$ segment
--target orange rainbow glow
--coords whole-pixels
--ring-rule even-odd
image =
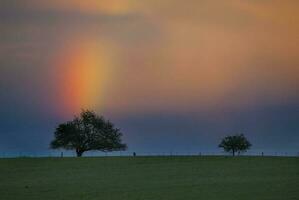
[[[101,104],[103,100],[103,93],[105,88],[105,84],[109,76],[108,63],[105,57],[104,53],[97,45],[89,43],[83,43],[85,44],[76,45],[68,50],[64,51],[60,56],[58,67],[60,72],[59,77],[60,83],[59,88],[60,106],[64,113],[72,114],[76,113],[82,109],[89,109],[98,108]]]

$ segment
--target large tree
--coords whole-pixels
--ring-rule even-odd
[[[251,144],[243,134],[235,134],[237,135],[228,136],[222,139],[221,144],[220,142],[219,147],[224,149],[224,151],[231,153],[232,153],[233,156],[235,156],[235,153],[241,154],[239,153],[246,152],[252,146]]]
[[[97,150],[105,152],[126,150],[127,147],[126,144],[122,143],[121,138],[122,134],[119,129],[115,128],[113,124],[109,121],[105,119],[101,116],[96,115],[93,111],[83,110],[79,116],[74,117],[74,119],[65,123],[58,125],[54,134],[55,138],[51,143],[50,148],[57,149],[61,148],[69,150],[75,150],[78,157],[82,156],[84,152],[93,150]]]

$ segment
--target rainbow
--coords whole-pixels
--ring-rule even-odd
[[[57,62],[59,82],[58,88],[59,108],[66,114],[73,114],[77,113],[82,109],[93,109],[99,107],[103,100],[105,85],[109,77],[109,65],[106,58],[105,53],[98,45],[90,42],[85,42],[81,44],[72,45],[60,54]]]

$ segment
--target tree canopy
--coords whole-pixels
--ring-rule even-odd
[[[237,135],[229,136],[228,136],[222,139],[221,144],[220,142],[219,147],[224,149],[224,151],[231,153],[234,157],[236,152],[239,154],[243,152],[246,152],[252,146],[251,144],[243,134],[235,134]]]
[[[50,147],[54,149],[58,149],[60,148],[68,150],[75,150],[78,157],[82,156],[84,152],[88,151],[95,150],[106,152],[126,150],[128,146],[121,141],[122,134],[119,129],[115,128],[113,123],[101,116],[96,115],[95,112],[87,110],[83,110],[79,116],[75,116],[73,120],[58,125],[54,134],[55,137],[53,141],[51,142]]]

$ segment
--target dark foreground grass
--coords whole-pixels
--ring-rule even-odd
[[[207,200],[292,200],[299,199],[299,158],[259,157],[169,157],[108,157],[106,158],[36,158],[0,159],[0,200],[7,200],[63,200],[160,200],[196,200],[200,199]]]

